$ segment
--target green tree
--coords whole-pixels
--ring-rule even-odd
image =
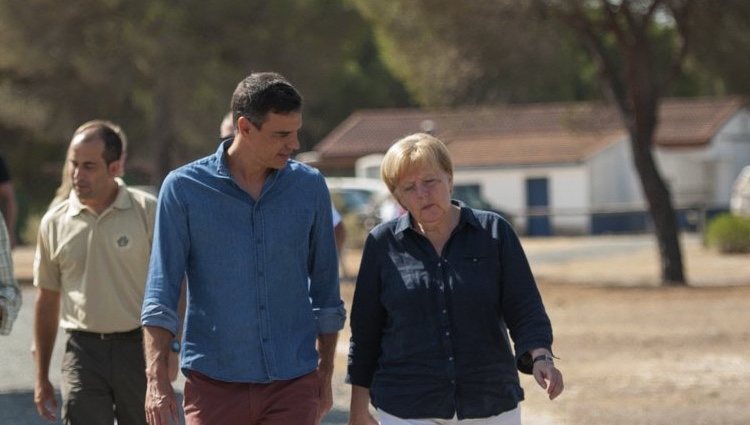
[[[389,2],[354,0],[364,15],[373,22],[386,62],[420,103],[426,106],[546,100],[567,100],[593,97],[596,88],[617,107],[630,138],[634,161],[655,226],[661,258],[662,281],[666,284],[686,284],[671,195],[654,162],[652,151],[660,101],[664,96],[675,93],[686,95],[721,93],[727,90],[747,93],[750,61],[743,53],[750,45],[750,3],[740,0],[531,0],[524,2],[504,0],[487,0],[472,2],[453,2],[445,0],[396,0]],[[727,43],[719,48],[717,42]]]
[[[238,2],[226,0],[211,1],[185,0],[177,2],[161,0],[73,0],[62,2],[50,0],[1,0],[0,9],[0,85],[0,132],[22,137],[33,144],[47,144],[57,147],[41,160],[54,162],[47,168],[58,170],[72,130],[83,121],[99,117],[121,123],[130,139],[128,177],[159,183],[169,169],[215,150],[219,122],[229,107],[229,98],[237,82],[251,71],[274,70],[286,75],[305,96],[305,121],[302,143],[308,149],[355,108],[402,105],[409,102],[409,95],[381,64],[370,28],[345,0],[291,0]],[[4,151],[20,149],[9,141],[1,141]],[[59,170],[49,175],[57,179]]]
[[[376,0],[353,0],[359,9],[372,24],[385,61],[394,74],[401,78],[411,94],[423,106],[437,106],[581,99],[589,98],[596,93],[591,65],[584,52],[575,45],[570,32],[561,27],[528,18],[528,7],[516,1],[508,0],[459,2],[448,0],[397,0],[385,2]]]

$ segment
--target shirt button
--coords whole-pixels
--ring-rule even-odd
[[[451,384],[455,385],[455,380],[452,379],[450,382],[451,382]]]
[[[452,362],[454,359],[451,355],[448,359],[448,360]]]
[[[446,308],[445,310],[444,308],[442,311],[443,314],[446,314],[447,312]]]
[[[440,267],[442,267],[442,263],[440,261],[437,266]]]
[[[261,311],[264,311],[265,309],[265,305],[261,305],[260,308]]]
[[[446,336],[450,336],[450,331],[446,331],[445,334]]]

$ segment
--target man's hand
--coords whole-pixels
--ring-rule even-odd
[[[320,423],[325,415],[330,411],[333,405],[332,382],[333,368],[327,368],[319,367],[317,371],[319,383],[319,390],[320,400],[317,424]]]
[[[149,425],[167,425],[179,423],[177,403],[174,391],[170,382],[162,380],[148,378],[145,406],[146,414],[146,419]]]
[[[34,401],[39,415],[43,418],[51,422],[57,420],[57,410],[58,406],[53,387],[49,380],[44,380],[42,381],[37,381],[35,385],[34,394]]]
[[[317,370],[319,385],[320,402],[318,418],[318,424],[322,419],[330,410],[333,404],[332,383],[332,379],[334,367],[334,359],[338,334],[339,333],[335,333],[319,334],[317,340],[317,347],[319,352],[320,358]]]
[[[168,425],[179,423],[177,403],[174,391],[171,385],[169,373],[169,359],[171,352],[169,348],[169,343],[173,337],[170,332],[162,328],[151,326],[144,326],[144,348],[146,360],[146,367],[147,385],[145,405],[146,419],[149,425]]]

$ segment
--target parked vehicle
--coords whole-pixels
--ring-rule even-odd
[[[351,177],[330,177],[325,179],[334,204],[341,214],[356,213],[363,213],[369,211],[377,199],[388,194],[388,190],[384,183],[378,179]]]
[[[461,201],[471,208],[496,212],[512,224],[512,216],[508,213],[499,209],[490,203],[482,194],[478,185],[454,185],[453,194],[453,198]]]

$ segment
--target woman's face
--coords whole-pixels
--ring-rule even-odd
[[[399,202],[406,208],[417,223],[428,226],[438,224],[446,220],[450,220],[452,184],[452,177],[438,167],[420,166],[408,171],[402,176],[396,185],[395,194]]]

